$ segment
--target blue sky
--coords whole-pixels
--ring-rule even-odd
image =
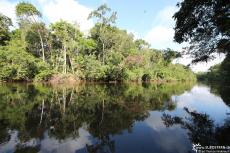
[[[128,31],[128,32],[132,32],[135,36],[135,38],[139,38],[146,39],[154,48],[159,49],[164,49],[168,47],[175,49],[179,49],[182,47],[173,42],[173,29],[174,23],[172,18],[171,18],[176,9],[177,0],[164,0],[162,1],[150,0],[90,0],[25,0],[32,3],[41,11],[43,15],[43,19],[46,23],[55,22],[61,18],[68,21],[73,22],[78,22],[83,30],[87,30],[93,25],[86,20],[89,12],[104,3],[106,3],[110,8],[118,13],[117,26]],[[14,6],[21,0],[1,0],[3,4],[2,6],[6,5],[5,12],[10,14],[11,18],[13,16],[14,12],[7,10],[12,10],[12,8],[8,9],[7,7]]]
[[[118,12],[118,19],[116,25],[122,29],[126,29],[129,33],[133,33],[136,38],[141,38],[145,40],[150,43],[153,48],[159,49],[163,49],[170,48],[180,51],[185,44],[178,44],[173,42],[173,38],[174,32],[173,28],[175,24],[174,20],[172,18],[173,14],[179,9],[175,6],[180,0],[117,0],[27,0],[25,1],[30,2],[33,4],[42,12],[43,16],[43,21],[47,23],[55,22],[62,19],[79,24],[81,30],[86,33],[95,23],[91,20],[87,20],[88,14],[102,4],[105,3],[114,11]],[[16,25],[15,9],[15,5],[22,0],[0,0],[0,12],[12,18]],[[193,71],[205,71],[212,65],[220,62],[224,58],[219,56],[216,60],[208,63],[201,63],[192,67]],[[188,57],[184,57],[175,61],[184,64],[189,64],[192,59]]]
[[[164,0],[160,1],[152,0],[116,0],[96,1],[92,2],[92,0],[79,0],[80,3],[90,7],[94,8],[102,3],[106,2],[112,9],[118,12],[118,18],[117,25],[122,28],[127,29],[132,29],[139,33],[139,34],[143,36],[146,33],[151,29],[154,23],[153,23],[158,13],[165,9],[167,7],[173,7],[177,4],[177,0]]]

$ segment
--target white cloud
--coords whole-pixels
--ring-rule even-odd
[[[151,44],[153,48],[160,49],[169,48],[176,49],[180,49],[181,47],[181,45],[177,44],[174,42],[173,41],[174,31],[173,27],[174,25],[174,21],[172,18],[173,14],[176,12],[177,8],[173,6],[167,6],[157,14],[153,22],[153,26],[151,30],[145,35],[145,40]]]
[[[194,72],[201,72],[208,71],[208,70],[210,67],[220,63],[224,60],[225,56],[226,55],[223,54],[219,55],[215,55],[215,59],[212,60],[206,63],[207,62],[202,62],[192,65],[191,67]]]
[[[181,49],[187,45],[186,43],[180,44],[174,42],[173,40],[174,34],[174,30],[173,28],[175,24],[175,22],[172,17],[177,10],[179,8],[172,6],[167,6],[159,12],[153,22],[153,26],[151,30],[145,35],[145,40],[151,44],[153,48],[160,49],[171,48],[175,50],[181,51],[183,50]],[[223,55],[215,55],[215,59],[206,63],[204,62],[199,63],[191,65],[191,69],[195,72],[206,71],[212,66],[219,63],[223,60],[225,56]],[[192,58],[188,56],[184,56],[183,58],[180,58],[173,61],[173,63],[178,63],[186,65],[190,64],[192,60]]]
[[[174,19],[173,21],[172,17],[174,14],[178,9],[177,7],[173,6],[167,6],[159,12],[156,17],[154,21],[155,23],[156,24],[164,26],[171,27],[174,25]]]
[[[41,5],[43,6],[42,9],[43,9],[42,12],[45,17],[50,21],[48,22],[55,22],[61,19],[76,23],[76,22],[80,25],[80,29],[85,32],[90,29],[93,25],[93,21],[91,20],[87,20],[89,13],[93,10],[81,4],[77,1],[73,0],[38,0]]]
[[[9,17],[11,18],[14,25],[16,25],[16,19],[15,8],[16,4],[15,2],[11,2],[6,0],[0,0],[0,12],[8,17]]]
[[[195,72],[203,72],[208,71],[208,70],[210,67],[222,62],[224,60],[225,56],[224,54],[215,54],[214,57],[215,55],[215,59],[212,60],[207,62],[200,62],[196,64],[192,64],[191,67],[191,69]],[[184,56],[181,58],[176,59],[172,62],[175,63],[179,63],[185,65],[187,65],[191,63],[192,59],[190,56],[186,55],[187,56]]]
[[[173,44],[172,39],[174,34],[174,30],[171,28],[166,27],[162,26],[156,26],[150,30],[145,37],[145,40],[151,44],[153,48],[162,49],[166,48],[171,46],[171,48]]]
[[[219,96],[215,96],[214,94],[210,93],[210,88],[202,85],[203,86],[199,85],[200,86],[194,86],[191,91],[187,92],[184,93],[176,98],[177,100],[177,109],[182,109],[185,107],[192,109],[190,110],[195,110],[200,113],[205,113],[210,116],[210,118],[214,120],[216,123],[220,124],[224,119],[228,117],[225,113],[230,111],[230,109]]]

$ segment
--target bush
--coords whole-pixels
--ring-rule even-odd
[[[50,80],[51,76],[52,78],[53,72],[49,70],[43,70],[45,71],[40,71],[35,77],[35,81],[46,81]]]
[[[17,49],[11,46],[12,47],[5,47],[4,49],[0,49],[0,78],[1,80],[12,81],[24,81],[32,80],[38,71],[37,63],[36,58],[31,55],[23,50],[19,48]]]
[[[110,66],[107,68],[106,75],[106,80],[109,81],[121,81],[125,79],[126,77],[125,71],[123,67],[121,66]]]
[[[108,67],[107,66],[103,66],[101,62],[97,60],[96,61],[96,57],[92,55],[89,55],[84,57],[84,61],[81,65],[81,69],[83,73],[84,78],[81,79],[92,80],[102,80],[104,79],[106,75],[105,74],[107,70]]]

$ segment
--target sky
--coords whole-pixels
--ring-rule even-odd
[[[102,4],[106,3],[112,10],[117,12],[118,18],[116,24],[119,28],[124,29],[133,34],[135,39],[141,38],[145,40],[150,43],[152,48],[158,49],[162,49],[171,48],[175,50],[181,51],[187,44],[178,44],[173,41],[174,30],[173,29],[175,22],[172,18],[173,14],[179,9],[175,5],[181,0],[160,0],[162,1],[154,0],[26,0],[26,2],[29,2],[36,6],[43,15],[44,22],[48,24],[57,21],[61,19],[71,22],[79,24],[81,30],[87,33],[88,30],[94,25],[94,21],[90,20],[87,20],[88,14]],[[0,0],[0,12],[6,15],[12,19],[16,26],[15,5],[22,0]],[[201,71],[207,71],[209,67],[215,64],[219,63],[224,59],[224,55],[216,55],[216,59],[207,63],[200,63],[191,66],[192,70],[196,72]],[[190,63],[192,59],[189,57],[185,57],[178,59],[174,60],[174,63],[180,63],[186,65]]]

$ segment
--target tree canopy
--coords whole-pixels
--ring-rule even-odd
[[[149,81],[154,80],[167,81],[178,80],[182,81],[189,80],[195,80],[195,77],[191,70],[179,64],[172,64],[171,61],[176,58],[178,53],[170,49],[164,51],[153,49],[146,41],[141,39],[135,40],[132,34],[123,29],[118,28],[115,24],[117,16],[105,3],[90,13],[89,18],[94,18],[98,20],[90,30],[87,36],[81,32],[78,25],[62,20],[47,25],[40,21],[41,13],[33,4],[25,2],[21,2],[16,5],[16,14],[18,19],[19,27],[9,32],[9,27],[11,24],[10,19],[2,15],[1,22],[4,23],[3,29],[8,32],[7,35],[10,36],[7,41],[1,40],[1,44],[6,45],[0,47],[0,80],[9,81],[45,81],[49,80],[58,82],[70,78],[75,81],[81,80],[94,81],[125,81],[129,80],[136,81]]]
[[[6,43],[9,39],[10,41],[10,36],[9,27],[12,26],[12,22],[10,18],[6,16],[1,13],[0,14],[0,45],[6,45]]]
[[[230,42],[230,5],[229,1],[225,0],[204,0],[200,1],[196,0],[185,0],[177,4],[178,8],[179,6],[179,11],[175,13],[173,17],[176,22],[174,40],[179,43],[187,42],[191,45],[188,49],[188,53],[192,54],[193,58],[194,58],[193,62],[206,61],[213,58],[213,53],[220,53],[220,52],[224,53],[229,54]]]
[[[39,12],[35,6],[30,3],[26,2],[19,2],[21,3],[17,4],[16,9],[16,16],[23,17],[36,16],[40,17],[42,16],[40,12]]]

